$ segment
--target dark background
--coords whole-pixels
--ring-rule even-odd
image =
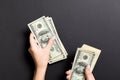
[[[120,17],[120,0],[0,0],[0,80],[32,80],[33,75],[34,71],[34,64],[32,59],[28,51],[29,45],[29,34],[30,32],[27,26],[27,24],[36,19],[44,15],[47,16],[51,16],[53,19],[57,29],[59,35],[65,47],[69,54],[67,59],[51,65],[49,65],[47,71],[46,76],[46,80],[65,80],[65,71],[71,68],[71,62],[73,61],[75,53],[77,47],[80,47],[85,43],[89,45],[93,46],[102,50],[102,52],[95,67],[93,71],[94,77],[95,75],[96,80],[113,80],[120,79],[119,73],[120,71]]]

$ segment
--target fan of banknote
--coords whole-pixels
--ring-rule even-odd
[[[46,46],[50,38],[54,36],[55,37],[53,46],[51,47],[50,51],[50,55],[49,64],[51,64],[62,60],[66,59],[68,54],[61,41],[59,37],[56,29],[52,18],[51,17],[47,17],[43,16],[38,19],[28,24],[28,26],[31,31],[34,35],[38,41],[40,46],[43,48]]]
[[[90,67],[90,71],[92,72],[95,65],[101,52],[101,50],[88,45],[84,44],[83,45],[81,48],[77,48],[76,54],[74,60],[72,67],[71,75],[70,76],[70,80],[85,80],[84,71],[85,68],[88,64]]]

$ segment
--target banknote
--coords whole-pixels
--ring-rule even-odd
[[[85,44],[80,48],[77,48],[76,54],[74,60],[72,67],[71,75],[70,76],[70,80],[85,80],[84,71],[85,68],[88,64],[90,67],[90,69],[91,73],[99,56],[101,52],[102,51],[98,49]]]
[[[65,55],[60,55],[55,58],[50,60],[49,59],[49,64],[50,64],[63,60],[67,58],[67,56]]]
[[[53,46],[51,47],[50,52],[50,57],[49,62],[50,64],[67,58],[67,52],[64,47],[61,41],[58,36],[54,33],[55,31],[54,30],[55,28],[54,29],[50,27],[54,24],[51,25],[51,24],[48,18],[47,17],[43,16],[38,19],[28,24],[28,26],[29,28],[36,38],[38,40],[39,44],[42,48],[46,47],[47,44],[50,38],[54,36],[55,37]],[[63,57],[63,59],[61,58],[60,60],[59,57],[60,56],[62,55]],[[55,59],[56,57],[56,61],[54,61]],[[52,19],[51,17],[50,19]],[[52,26],[54,27],[56,26]]]
[[[45,18],[50,27],[53,32],[53,33],[55,36],[59,44],[59,45],[64,52],[65,57],[67,54],[68,56],[68,54],[65,48],[64,47],[64,46],[61,40],[60,39],[56,29],[53,21],[52,17],[47,17]]]
[[[69,55],[68,54],[66,50],[63,45],[63,44],[60,39],[56,29],[53,21],[52,17],[46,17],[47,24],[48,22],[51,29],[53,32],[53,33],[55,36],[58,42],[61,47],[61,49],[62,49],[64,53],[62,54],[65,56]]]
[[[62,60],[66,59],[68,54],[63,45],[60,39],[54,24],[52,17],[47,17],[45,18],[52,32],[56,38],[59,44],[59,45],[64,53],[58,56],[53,59],[49,60],[49,64],[51,64]]]
[[[81,48],[84,50],[92,51],[95,52],[95,56],[94,61],[93,61],[91,66],[90,67],[90,71],[92,72],[99,57],[101,53],[101,50],[93,47],[86,44],[83,44]]]

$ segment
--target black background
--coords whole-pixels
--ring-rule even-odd
[[[77,47],[80,47],[85,43],[89,45],[93,46],[102,50],[102,52],[94,69],[93,73],[96,79],[97,80],[113,80],[120,79],[119,73],[120,71],[120,48],[120,0],[0,0],[0,80],[32,80],[33,75],[34,71],[34,64],[32,59],[28,51],[29,45],[29,34],[30,32],[27,26],[27,24],[36,19],[44,15],[47,16],[51,16],[53,19],[57,29],[59,35],[65,47],[69,54],[67,59],[51,65],[49,65],[46,74],[46,80],[65,80],[65,71],[71,68],[71,62],[73,61],[75,53]]]

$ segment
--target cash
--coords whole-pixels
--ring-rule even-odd
[[[85,80],[84,71],[85,68],[88,64],[90,67],[90,71],[92,72],[98,58],[101,52],[102,51],[98,49],[85,44],[82,44],[84,45],[80,48],[77,48],[76,54],[74,60],[72,67],[71,75],[70,76],[70,80]]]
[[[46,45],[47,45],[50,38],[54,36],[55,37],[53,46],[51,47],[50,52],[49,64],[51,64],[59,61],[62,60],[66,59],[68,54],[61,41],[59,37],[56,29],[52,18],[51,17],[47,17],[43,16],[38,19],[28,24],[28,26],[31,31],[34,35],[38,41],[38,43],[41,47],[42,48],[46,47]]]

